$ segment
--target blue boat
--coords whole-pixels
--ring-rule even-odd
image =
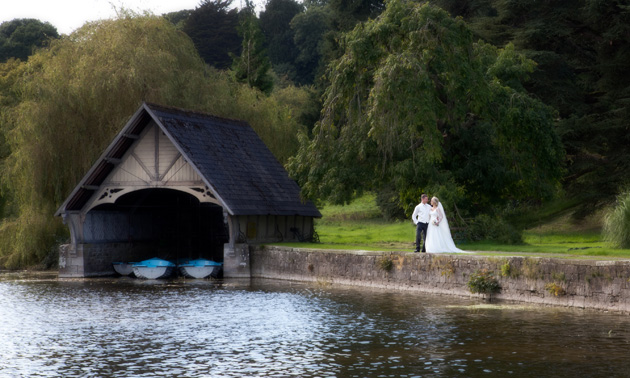
[[[133,269],[133,264],[135,264],[135,262],[113,262],[112,264],[114,271],[122,276],[131,276],[131,278],[134,274]]]
[[[214,278],[219,278],[222,273],[222,263],[217,262],[205,259],[195,259],[179,265],[180,274],[189,278],[203,279],[211,276]]]
[[[154,258],[146,260],[133,264],[133,271],[136,277],[146,279],[156,279],[167,278],[171,276],[176,266],[174,263],[158,258]]]

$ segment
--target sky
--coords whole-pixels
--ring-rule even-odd
[[[81,26],[86,22],[102,19],[115,18],[117,9],[124,8],[139,12],[148,10],[157,15],[187,9],[194,9],[200,4],[202,0],[0,0],[0,23],[17,18],[33,18],[50,23],[57,29],[60,34],[68,34]],[[240,7],[241,0],[234,0],[233,5]],[[255,1],[257,5],[263,1]]]

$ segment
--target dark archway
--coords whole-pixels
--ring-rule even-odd
[[[178,190],[153,188],[134,191],[118,198],[114,204],[106,204],[98,206],[88,212],[84,226],[84,234],[87,242],[124,243],[133,244],[135,251],[142,250],[143,258],[158,257],[169,260],[203,258],[219,261],[223,261],[223,244],[229,241],[228,228],[224,220],[223,207],[210,203],[200,203],[198,199],[187,193]]]

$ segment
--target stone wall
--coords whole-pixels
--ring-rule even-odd
[[[235,278],[248,278],[251,276],[250,261],[250,249],[254,249],[246,244],[235,244],[233,245],[228,243],[224,245],[224,250],[223,273],[224,277]]]
[[[71,244],[61,245],[59,249],[59,277],[63,278],[82,277],[93,277],[115,275],[111,262],[123,261],[128,262],[140,261],[152,257],[156,249],[149,245],[136,243],[78,243],[76,248]]]
[[[403,290],[412,290],[440,294],[466,296],[472,295],[467,285],[471,274],[481,270],[492,272],[499,282],[502,290],[492,298],[542,304],[630,312],[630,261],[611,261],[577,260],[528,257],[493,257],[473,255],[452,255],[350,251],[302,249],[271,246],[259,246],[250,250],[251,277],[332,283]]]

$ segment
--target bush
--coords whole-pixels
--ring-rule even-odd
[[[603,232],[605,241],[617,248],[630,248],[630,190],[618,195],[615,207],[607,214],[605,218]]]
[[[61,219],[51,219],[50,212],[38,212],[30,211],[23,214],[20,218],[10,219],[4,219],[0,226],[0,268],[15,269],[29,267],[51,268],[57,263],[58,255],[57,245],[63,240],[67,239],[67,228],[62,224]]]
[[[478,270],[471,275],[467,285],[472,293],[476,293],[489,294],[494,293],[500,291],[500,286],[498,282],[494,276],[493,272],[485,270]]]
[[[504,277],[517,278],[520,274],[518,268],[512,266],[509,261],[508,261],[501,265],[501,276]]]
[[[393,262],[391,258],[386,256],[382,256],[378,261],[379,267],[383,270],[388,272],[392,270],[393,266]]]
[[[549,292],[551,294],[557,297],[566,295],[566,292],[564,288],[559,285],[555,283],[547,283],[545,286],[545,290]]]
[[[467,230],[467,238],[472,241],[488,240],[506,244],[520,244],[523,242],[521,232],[508,223],[502,218],[498,217],[494,217],[484,214],[476,216],[468,225]]]
[[[393,186],[385,186],[377,193],[376,198],[376,203],[381,213],[386,220],[402,220],[406,218],[405,211],[400,205],[400,197],[398,193]]]

